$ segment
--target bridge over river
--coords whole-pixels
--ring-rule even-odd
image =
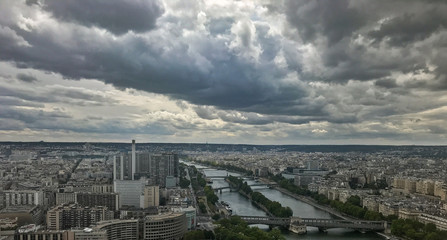
[[[249,224],[263,224],[273,226],[280,226],[287,227],[291,230],[292,225],[301,226],[317,227],[320,231],[324,231],[331,228],[347,228],[357,230],[362,232],[371,231],[385,231],[388,227],[387,221],[376,221],[354,220],[325,219],[309,218],[300,218],[296,217],[286,218],[273,217],[251,216],[238,216]]]

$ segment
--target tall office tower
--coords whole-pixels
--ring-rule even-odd
[[[145,208],[156,206],[159,206],[159,186],[145,186],[144,189],[144,201],[142,207]]]
[[[69,205],[59,205],[52,209],[47,212],[47,228],[50,230],[63,230],[72,228],[87,227],[97,222],[107,220],[113,219],[114,215],[113,211],[110,211],[105,207],[100,206],[91,208],[89,207],[82,207],[75,204]]]
[[[135,180],[136,164],[136,160],[137,156],[136,151],[135,140],[132,140],[132,150],[130,154],[125,154],[123,153],[113,157],[113,164],[114,166],[113,171],[114,179],[123,180]]]
[[[166,178],[171,177],[178,178],[179,170],[179,160],[177,154],[169,153],[161,153],[157,154],[147,153],[136,153],[134,141],[132,143],[132,152],[129,154],[121,154],[113,158],[113,170],[114,180],[135,180],[144,177],[151,180],[151,184],[166,187]]]
[[[136,165],[136,154],[135,150],[136,152],[135,140],[132,140],[132,150],[131,155],[132,153],[131,160],[132,158],[131,167],[132,171],[131,175],[131,179],[133,180],[135,179]]]
[[[136,176],[144,176],[151,179],[151,183],[154,185],[158,185],[164,187],[166,186],[166,178],[169,176],[177,178],[179,171],[178,169],[179,165],[179,160],[177,154],[169,153],[152,154],[150,153],[138,153],[136,161]]]

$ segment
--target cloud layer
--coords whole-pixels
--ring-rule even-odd
[[[221,142],[286,143],[355,143],[360,139],[366,143],[446,143],[445,121],[438,117],[446,115],[447,37],[447,4],[442,1],[291,1],[196,1],[186,3],[182,1],[82,1],[58,1],[52,0],[18,1],[9,0],[0,2],[0,67],[2,71],[0,125],[4,140],[34,138],[40,133],[66,139],[75,138],[123,140],[136,134],[160,141],[205,141],[199,137]]]

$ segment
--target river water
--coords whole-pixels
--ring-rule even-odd
[[[318,209],[308,204],[295,199],[284,194],[274,189],[270,189],[265,186],[254,186],[251,188],[255,191],[259,191],[272,201],[278,201],[284,206],[288,206],[293,210],[294,216],[297,216],[307,218],[325,218],[330,219],[335,218],[326,212]],[[384,238],[375,233],[361,233],[353,230],[345,229],[330,229],[325,233],[319,232],[317,228],[307,227],[308,233],[304,235],[300,235],[287,231],[283,231],[283,236],[287,239],[301,239],[312,240],[331,239],[340,240],[351,239],[374,240],[383,240]],[[266,213],[254,206],[248,199],[236,192],[232,192],[228,189],[223,189],[221,193],[216,193],[220,201],[224,201],[229,203],[233,211],[233,215],[258,216],[266,216]],[[229,175],[240,176],[239,174],[230,172],[223,170],[208,169],[205,167],[199,165],[195,165],[198,169],[202,168],[207,177],[213,179],[212,188],[226,187],[230,185],[221,177]],[[259,184],[259,183],[253,180],[247,180],[248,185]],[[256,225],[262,229],[268,229],[268,226],[262,225]],[[213,178],[214,175],[220,178]]]

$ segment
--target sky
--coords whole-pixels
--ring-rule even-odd
[[[153,0],[0,0],[0,141],[86,141],[129,142],[132,138],[140,142],[172,142],[258,144],[404,144],[447,145],[447,13],[447,2],[442,0],[415,1],[411,0],[336,0],[270,0],[249,1]]]

